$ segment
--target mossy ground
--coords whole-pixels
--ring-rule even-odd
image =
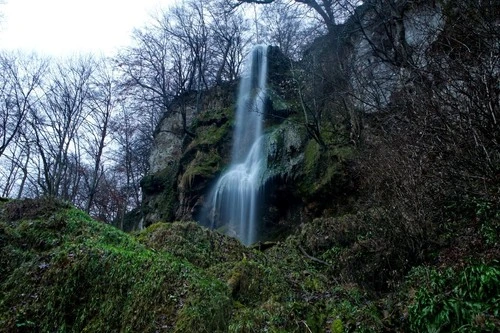
[[[416,267],[390,291],[383,294],[373,292],[366,280],[371,275],[354,264],[359,255],[369,256],[364,250],[363,243],[378,236],[365,222],[384,218],[379,211],[349,215],[339,218],[322,218],[305,225],[296,233],[281,242],[248,248],[231,238],[206,229],[194,223],[157,223],[134,235],[126,234],[110,226],[95,222],[84,213],[65,204],[48,199],[1,202],[0,236],[0,332],[250,332],[336,332],[424,331],[433,327],[438,331],[490,331],[498,329],[500,268],[495,258],[482,262],[469,262],[455,268]],[[354,279],[352,273],[366,276]]]
[[[226,327],[231,304],[227,286],[182,259],[165,252],[159,253],[147,248],[132,237],[112,227],[94,221],[81,211],[62,205],[48,206],[38,217],[31,213],[33,206],[42,206],[53,201],[47,200],[41,203],[37,201],[15,201],[3,204],[1,225],[0,331],[5,332],[111,332],[115,331],[132,332],[155,332],[160,331],[201,332],[222,331]]]

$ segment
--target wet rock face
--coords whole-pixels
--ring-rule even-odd
[[[195,98],[186,96],[184,105],[178,105],[178,108],[183,107],[186,112],[187,127],[195,134],[193,138],[186,136],[183,130],[180,110],[173,109],[162,121],[155,135],[155,143],[149,159],[151,170],[141,183],[144,195],[143,201],[144,225],[146,226],[157,221],[190,220],[198,216],[205,199],[205,195],[214,181],[229,162],[235,107],[235,97],[239,84],[235,82],[214,88],[203,96],[203,106],[198,114],[195,105]],[[288,86],[290,82],[290,62],[277,47],[269,47],[268,56],[269,89],[266,104],[268,125],[272,126],[281,123],[291,112],[289,100],[292,95]],[[270,159],[275,166],[273,173],[280,169],[281,174],[294,165],[284,154],[283,149],[298,149],[297,142],[289,138],[295,130],[282,127],[270,142],[272,146]],[[279,162],[284,165],[278,167]]]
[[[285,56],[278,47],[270,46],[268,49],[268,75],[267,92],[266,115],[266,124],[269,125],[279,124],[281,122],[293,113],[290,101],[292,101],[296,98],[295,93],[296,87],[291,74],[292,65],[292,61]]]
[[[182,121],[180,113],[175,112],[163,120],[155,136],[155,145],[152,150],[149,159],[149,163],[151,167],[150,173],[156,173],[174,164],[179,160],[182,155],[182,147],[184,134],[182,128]],[[194,113],[194,110],[188,109],[189,114]],[[192,122],[192,116],[189,123],[190,126]]]
[[[181,100],[173,102],[173,107],[161,122],[155,134],[155,142],[149,158],[151,169],[141,182],[143,193],[143,205],[144,227],[158,221],[169,221],[191,219],[204,190],[222,167],[231,133],[232,119],[231,108],[234,103],[234,92],[237,86],[232,83],[216,87],[204,94],[201,107],[196,107],[196,93],[185,96]],[[181,111],[185,112],[187,128],[195,137],[188,136],[183,129]]]
[[[307,140],[303,128],[295,122],[289,119],[283,121],[281,124],[270,129],[266,136],[265,150],[267,154],[267,163],[268,167],[263,179],[264,197],[265,204],[263,208],[263,227],[265,232],[269,235],[269,239],[272,239],[274,233],[282,233],[301,222],[302,199],[296,195],[297,192],[295,188],[294,181],[297,177],[301,177],[302,170],[302,166],[304,162],[304,146]]]
[[[297,174],[304,158],[303,147],[304,147],[305,137],[304,132],[299,125],[290,121],[284,121],[283,123],[275,128],[267,134],[266,144],[267,160],[268,169],[264,181],[265,183],[270,179],[278,177],[281,178],[294,178]]]
[[[151,172],[141,181],[144,197],[143,204],[144,226],[159,221],[198,220],[210,189],[224,169],[229,166],[234,125],[234,117],[238,84],[236,83],[216,88],[204,94],[202,110],[197,114],[195,104],[195,98],[186,98],[184,107],[188,126],[194,137],[187,136],[182,129],[182,119],[179,112],[173,112],[162,121],[155,135],[155,146],[150,156]],[[285,229],[300,222],[302,209],[304,204],[303,191],[299,188],[301,184],[315,181],[312,178],[302,182],[298,181],[310,170],[304,166],[306,146],[309,140],[301,113],[297,108],[296,84],[291,71],[293,64],[281,52],[278,48],[269,47],[268,89],[266,105],[265,138],[264,146],[268,167],[262,180],[264,200],[262,209],[264,222],[264,227],[272,231]],[[302,184],[308,188],[312,186]]]

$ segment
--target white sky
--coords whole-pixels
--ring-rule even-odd
[[[3,17],[0,26],[0,49],[20,49],[55,56],[65,56],[83,52],[103,53],[111,56],[118,47],[129,44],[132,30],[145,24],[152,13],[175,2],[175,0],[3,0],[4,4],[0,6],[0,13]]]

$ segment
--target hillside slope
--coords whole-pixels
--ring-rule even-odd
[[[387,294],[374,293],[362,286],[370,276],[370,251],[359,251],[367,244],[349,228],[362,216],[347,216],[342,219],[319,219],[280,243],[260,243],[248,249],[233,239],[208,230],[193,223],[157,223],[137,235],[129,235],[90,219],[86,214],[65,204],[48,199],[2,202],[1,207],[0,232],[0,332],[82,332],[265,332],[342,332],[421,331],[432,328],[445,331],[491,331],[498,329],[500,265],[493,257],[483,263],[473,262],[454,268],[417,267]],[[319,227],[332,226],[336,232],[318,233]],[[353,283],[352,274],[357,274],[358,283]]]

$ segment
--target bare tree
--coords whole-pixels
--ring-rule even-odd
[[[25,186],[29,176],[29,164],[33,150],[31,146],[30,134],[25,131],[29,131],[29,127],[25,127],[21,133],[16,137],[16,142],[8,147],[5,153],[0,160],[2,164],[0,171],[1,175],[0,178],[4,185],[2,192],[2,196],[6,197],[10,197],[14,196],[20,199],[24,193]]]
[[[196,113],[201,111],[203,91],[207,89],[211,84],[211,79],[208,74],[211,66],[209,56],[211,52],[209,17],[210,18],[207,6],[202,2],[192,0],[188,0],[172,8],[162,16],[158,22],[159,26],[170,34],[171,37],[175,39],[185,47],[190,56],[191,63],[189,77],[185,88],[185,92],[196,91]],[[186,134],[193,136],[184,125]],[[182,112],[183,122],[185,125],[185,112]]]
[[[334,32],[336,24],[346,19],[348,14],[352,11],[353,8],[361,4],[363,1],[353,0],[293,0],[296,2],[313,9],[321,18],[329,32]],[[277,0],[237,0],[233,2],[233,7],[243,3],[270,4]]]
[[[134,33],[135,46],[126,50],[119,57],[119,64],[124,74],[124,93],[132,97],[136,109],[145,107],[149,104],[157,119],[174,111],[181,115],[183,133],[192,136],[187,124],[185,105],[182,100],[187,93],[196,91],[196,109],[200,110],[203,91],[211,85],[213,80],[208,76],[210,47],[210,32],[208,22],[209,16],[204,4],[192,1],[185,2],[162,13],[156,18],[154,24]],[[177,107],[173,108],[171,104],[175,98]],[[152,133],[158,122],[149,132]]]
[[[39,159],[37,163],[38,169],[37,182],[41,189],[43,194],[62,198],[71,201],[76,195],[81,176],[79,167],[81,163],[81,148],[79,140],[79,131],[88,114],[85,104],[89,96],[89,82],[94,66],[93,60],[89,58],[70,59],[65,64],[57,64],[53,70],[50,85],[46,86],[45,98],[37,113],[33,114],[31,125],[33,129],[35,144]]]
[[[115,76],[108,63],[101,60],[93,75],[90,82],[90,94],[87,102],[87,106],[89,113],[83,126],[84,130],[81,136],[84,138],[82,145],[85,152],[87,161],[92,165],[86,171],[84,175],[86,194],[85,210],[90,213],[94,207],[95,198],[101,181],[105,176],[106,171],[105,160],[105,149],[109,145],[111,138],[110,128],[111,120],[119,98]]]
[[[132,103],[139,107],[143,106],[149,109],[154,118],[158,118],[164,113],[168,112],[170,103],[174,93],[172,89],[170,68],[172,59],[169,54],[170,44],[171,37],[164,31],[153,26],[142,30],[135,30],[133,36],[134,46],[125,49],[117,58],[118,65],[123,74],[121,86],[123,90],[122,93],[128,96]]]
[[[141,201],[140,179],[147,173],[149,166],[147,159],[149,154],[150,144],[149,140],[145,140],[141,131],[140,119],[132,112],[122,106],[118,110],[112,120],[112,128],[113,138],[117,146],[113,153],[114,167],[109,171],[115,175],[119,175],[115,184],[121,194],[123,206],[119,207],[120,211],[118,215],[118,219],[123,219],[126,213],[130,210],[139,206]],[[108,182],[112,179],[108,177]]]
[[[48,65],[48,61],[33,54],[26,54],[19,52],[5,52],[0,55],[0,69],[2,74],[0,80],[0,118],[1,122],[0,135],[0,160],[2,167],[3,196],[12,196],[17,191],[17,197],[22,196],[28,175],[28,162],[32,153],[32,148],[30,144],[30,129],[27,125],[30,113],[34,111],[42,95],[41,89]]]
[[[367,133],[360,165],[363,192],[370,193],[368,205],[383,207],[388,218],[383,220],[389,241],[396,243],[402,253],[407,252],[405,259],[421,258],[441,232],[444,223],[448,231],[459,226],[462,220],[478,219],[476,203],[481,202],[496,211],[500,205],[499,195],[500,133],[498,122],[500,115],[500,90],[497,84],[500,80],[499,21],[496,14],[500,8],[498,2],[450,1],[442,2],[436,8],[432,3],[416,5],[410,1],[393,2],[373,1],[366,18],[359,17],[357,24],[369,53],[360,76],[367,77],[366,73],[372,72],[381,85],[362,90],[371,92],[370,101],[385,100],[381,103],[371,103],[370,114],[365,117]],[[369,83],[358,78],[358,87]],[[377,25],[370,15],[380,16]],[[402,24],[405,29],[404,36],[397,26]],[[469,207],[474,207],[472,214]]]
[[[106,173],[101,178],[98,184],[94,198],[94,203],[92,209],[92,214],[96,219],[109,224],[114,223],[123,230],[123,219],[124,215],[127,211],[127,207],[128,201],[126,195],[126,191],[124,191],[122,181],[123,174],[114,168],[106,169]]]
[[[265,6],[261,18],[266,27],[264,35],[267,44],[278,46],[283,53],[291,59],[296,60],[300,59],[305,48],[313,42],[313,40],[321,35],[325,32],[322,25],[310,14],[311,8],[298,5],[294,2],[286,1],[275,1]]]
[[[215,81],[218,85],[224,81],[232,81],[238,78],[249,40],[245,33],[248,29],[248,22],[244,19],[243,14],[237,11],[232,12],[228,10],[226,1],[215,0],[210,2],[208,11],[210,16],[211,43],[213,43],[212,52],[212,57],[216,60],[214,66],[215,74]]]
[[[16,158],[22,154],[19,151],[20,147],[16,145],[9,146],[9,154],[4,155],[2,159],[2,166],[0,169],[0,179],[4,187],[1,190],[1,197],[9,197],[13,191],[18,177],[18,173],[20,172],[20,166],[21,162]]]
[[[32,106],[39,101],[40,89],[44,76],[47,70],[47,61],[36,56],[35,54],[27,55],[19,53],[2,53],[0,56],[0,69],[1,73],[0,84],[0,156],[2,156],[6,148],[18,135],[25,123],[26,118]]]

